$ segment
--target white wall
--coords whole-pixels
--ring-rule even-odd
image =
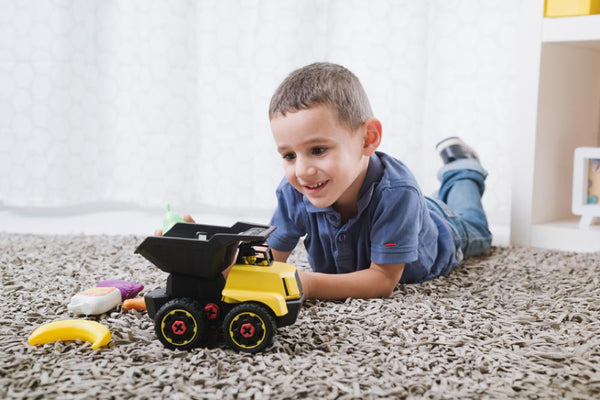
[[[432,147],[442,137],[460,134],[478,150],[485,166],[490,172],[484,203],[493,225],[510,225],[510,145],[515,125],[518,1],[426,1],[318,0],[138,1],[74,0],[68,1],[0,0],[0,204],[4,209],[37,210],[94,209],[119,204],[159,210],[168,201],[181,210],[202,208],[224,213],[233,210],[256,210],[266,214],[275,204],[273,192],[282,175],[280,161],[271,140],[266,112],[270,97],[279,82],[293,69],[314,61],[330,61],[344,64],[360,76],[384,129],[383,150],[401,158],[413,169],[427,194],[436,188],[435,172],[441,164]]]

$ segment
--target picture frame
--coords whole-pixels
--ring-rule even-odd
[[[579,222],[579,229],[590,229],[596,218],[600,217],[600,147],[577,147],[574,152],[573,184],[572,199],[572,210],[573,214],[582,216]]]

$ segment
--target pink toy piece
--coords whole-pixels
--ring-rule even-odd
[[[136,297],[139,292],[144,288],[144,285],[139,283],[129,281],[119,280],[108,280],[100,282],[95,286],[100,287],[114,287],[118,288],[121,293],[122,300],[128,299]]]

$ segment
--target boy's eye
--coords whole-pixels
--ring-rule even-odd
[[[312,154],[315,155],[320,155],[326,152],[327,149],[324,147],[316,147],[312,148]]]
[[[285,161],[290,161],[294,159],[296,157],[294,153],[286,153],[282,156]]]

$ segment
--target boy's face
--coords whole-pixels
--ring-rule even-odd
[[[353,132],[338,121],[336,112],[329,106],[322,105],[317,107],[277,116],[271,120],[271,127],[278,151],[282,155],[286,179],[316,207],[325,207],[332,206],[341,213],[355,209],[359,193],[368,165],[368,156],[373,153],[365,148],[365,129],[363,125]]]

